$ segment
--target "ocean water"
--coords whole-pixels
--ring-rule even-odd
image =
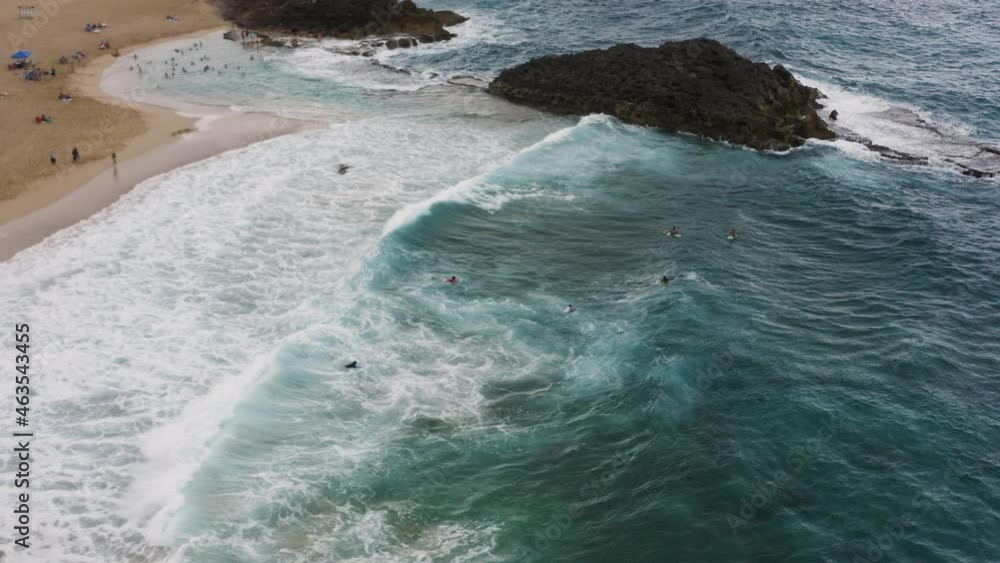
[[[769,0],[610,2],[439,0],[423,4],[471,15],[454,42],[376,54],[377,63],[339,53],[340,41],[282,51],[249,51],[213,36],[194,52],[189,41],[152,48],[110,70],[108,86],[125,93],[141,83],[129,64],[142,64],[159,78],[147,93],[158,104],[200,103],[314,119],[321,129],[251,145],[146,181],[112,207],[0,265],[0,309],[32,330],[33,548],[0,547],[10,561],[58,563],[785,561],[986,562],[1000,560],[1000,262],[998,182],[964,177],[946,160],[968,143],[1000,141],[999,5],[989,2],[921,1],[794,4]],[[608,116],[555,117],[446,82],[458,74],[490,79],[503,68],[541,54],[705,35],[754,58],[783,64],[827,95],[841,126],[883,145],[928,156],[928,167],[883,161],[853,141],[816,142],[784,154],[763,153],[626,125]],[[160,80],[171,56],[192,66]],[[915,115],[941,132],[914,125]],[[684,237],[663,236],[675,224]]]

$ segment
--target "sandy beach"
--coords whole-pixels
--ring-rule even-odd
[[[95,213],[144,180],[168,170],[267,138],[303,129],[306,123],[259,114],[241,114],[212,108],[213,120],[177,114],[174,110],[111,96],[100,89],[103,72],[117,59],[107,50],[96,49],[99,42],[108,41],[121,57],[158,43],[222,32],[226,26],[206,3],[171,0],[147,0],[128,6],[106,0],[89,0],[58,5],[50,17],[37,7],[34,20],[19,20],[15,8],[0,13],[0,31],[26,40],[14,48],[33,51],[32,61],[42,69],[56,68],[56,77],[44,76],[38,81],[24,80],[22,71],[6,71],[0,79],[0,127],[5,137],[18,139],[18,143],[6,143],[0,154],[0,167],[6,172],[0,180],[0,259],[5,259],[53,233]],[[87,54],[82,60],[60,65],[57,60],[78,50]],[[107,23],[100,33],[84,32],[85,23]],[[53,123],[37,124],[33,117],[43,113],[54,117]],[[79,162],[72,162],[71,151],[75,146],[80,154]],[[71,103],[58,99],[61,92],[72,94]],[[49,153],[56,153],[57,165],[49,163]],[[112,166],[111,153],[117,153],[117,166]],[[176,21],[167,21],[166,15],[176,16]]]

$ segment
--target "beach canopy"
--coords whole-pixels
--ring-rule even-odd
[[[22,50],[15,53],[10,57],[13,59],[25,59],[30,57],[32,53],[31,51],[26,51]]]

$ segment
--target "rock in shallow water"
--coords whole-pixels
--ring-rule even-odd
[[[670,131],[684,131],[760,149],[784,150],[801,145],[809,138],[832,139],[836,136],[816,113],[817,90],[801,85],[787,69],[753,62],[716,41],[704,38],[663,44],[654,48],[644,48],[631,44],[567,55],[542,57],[504,71],[489,85],[490,92],[516,102],[563,114],[606,113],[629,123],[656,127]]]

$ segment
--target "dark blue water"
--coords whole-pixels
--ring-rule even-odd
[[[486,181],[509,194],[536,188],[543,193],[490,211],[465,203],[444,203],[385,242],[389,270],[375,281],[379,292],[403,293],[431,270],[468,277],[460,292],[444,287],[420,295],[443,331],[467,314],[487,317],[454,329],[454,338],[510,338],[524,345],[483,390],[487,419],[516,429],[515,438],[482,442],[459,458],[448,440],[423,445],[418,460],[400,463],[383,495],[392,498],[433,470],[448,476],[417,514],[431,520],[502,521],[495,552],[501,560],[578,561],[988,561],[999,557],[1000,461],[997,409],[1000,371],[1000,254],[997,185],[944,172],[849,157],[830,147],[816,147],[786,155],[764,155],[603,122],[582,126],[572,136],[494,172]],[[433,6],[488,15],[517,30],[516,40],[427,57],[416,51],[394,58],[403,65],[494,75],[502,67],[545,53],[704,36],[718,39],[750,57],[787,65],[799,74],[859,94],[914,108],[983,139],[997,137],[1000,60],[992,48],[1000,21],[997,5],[980,2],[875,2],[792,5],[782,2],[565,2],[441,2]],[[680,226],[684,238],[663,237],[661,230]],[[732,226],[742,233],[734,243],[722,239]],[[579,308],[572,316],[558,313],[568,302]],[[662,273],[674,278],[666,288],[655,283]]]

